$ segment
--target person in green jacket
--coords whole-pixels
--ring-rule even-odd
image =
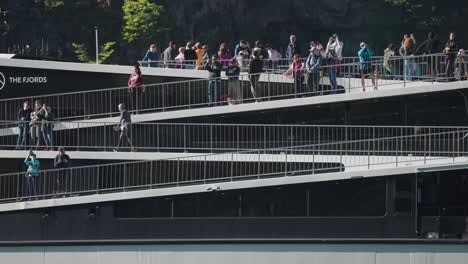
[[[37,183],[39,175],[40,166],[40,162],[37,159],[35,154],[31,151],[30,152],[28,156],[24,161],[24,162],[28,167],[26,174],[27,182],[28,186],[27,191],[27,196],[33,197],[32,196],[37,196]]]

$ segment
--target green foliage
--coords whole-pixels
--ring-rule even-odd
[[[125,1],[122,7],[124,24],[122,30],[123,39],[130,43],[140,41],[148,41],[156,37],[158,33],[162,32],[164,30],[161,26],[160,16],[163,11],[163,7],[148,0],[125,0]]]
[[[95,59],[91,59],[88,52],[88,49],[85,44],[81,44],[73,43],[72,45],[79,61],[85,63],[96,63]],[[100,52],[99,53],[99,64],[105,63],[115,52],[114,48],[116,44],[116,42],[106,42],[102,47]]]

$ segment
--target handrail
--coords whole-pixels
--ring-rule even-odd
[[[0,176],[0,202],[15,202],[19,200],[33,198],[50,199],[60,195],[70,196],[77,195],[93,195],[110,192],[126,192],[136,190],[170,187],[191,184],[207,184],[214,182],[260,179],[267,177],[293,177],[299,175],[310,175],[334,172],[359,171],[400,167],[401,166],[430,164],[434,161],[445,164],[449,164],[461,161],[465,162],[468,155],[467,139],[462,137],[466,131],[451,131],[440,133],[431,133],[393,138],[380,138],[357,141],[338,142],[235,152],[218,154],[194,155],[169,159],[118,163],[47,171],[41,171],[39,177],[35,178],[39,183],[37,192],[28,193],[25,187],[32,186],[32,182],[25,178],[23,173],[5,174]],[[388,145],[396,148],[388,149]]]

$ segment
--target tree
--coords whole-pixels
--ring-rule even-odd
[[[85,44],[80,44],[74,43],[72,44],[77,57],[77,58],[80,62],[89,63],[95,63],[96,61],[89,56],[88,49]],[[117,42],[106,42],[102,47],[100,52],[99,53],[99,64],[105,63],[114,53],[115,52],[114,47],[116,43]]]
[[[159,33],[165,30],[162,26],[161,18],[161,14],[165,8],[148,0],[126,0],[122,6],[124,23],[122,31],[123,39],[130,43],[140,41],[148,41],[157,37]]]

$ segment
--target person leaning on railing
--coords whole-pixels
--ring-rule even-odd
[[[303,74],[304,66],[303,62],[302,62],[299,54],[295,54],[293,58],[293,62],[291,64],[289,68],[284,74],[286,76],[290,77],[294,79],[294,85],[295,89],[294,93],[297,95],[299,94],[301,97],[304,96],[303,85],[304,79]]]
[[[29,101],[24,101],[23,106],[18,112],[18,122],[19,120],[18,129],[18,136],[16,150],[21,149],[19,148],[24,147],[26,148],[29,144],[29,124],[31,120],[31,114],[32,112]]]
[[[156,67],[158,66],[157,62],[160,60],[160,56],[158,52],[157,51],[156,44],[151,44],[150,48],[149,49],[146,53],[142,61],[147,63],[149,67]]]

